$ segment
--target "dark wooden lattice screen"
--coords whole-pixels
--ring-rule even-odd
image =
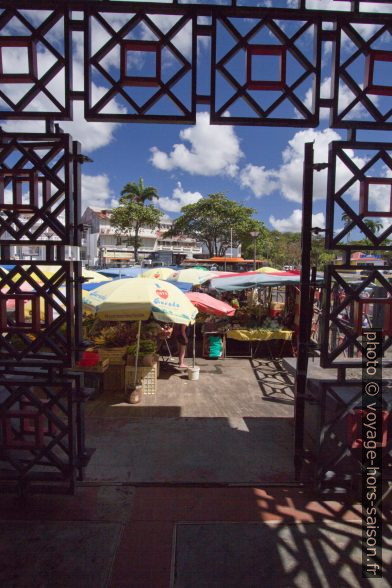
[[[5,382],[0,389],[2,446],[0,475],[26,486],[30,480],[46,480],[52,466],[56,480],[72,485],[83,458],[82,442],[74,443],[83,427],[80,408],[81,382],[66,375],[66,368],[73,365],[80,345],[81,269],[76,252],[80,244],[80,153],[78,144],[56,126],[55,121],[72,120],[75,107],[83,106],[87,121],[194,123],[199,105],[209,108],[211,123],[277,127],[316,128],[328,112],[331,128],[348,130],[347,141],[331,143],[328,170],[326,249],[340,249],[348,257],[353,248],[347,245],[347,235],[354,230],[362,232],[369,244],[361,249],[378,250],[389,249],[391,198],[381,208],[373,205],[380,191],[391,194],[390,143],[357,141],[358,132],[392,130],[392,78],[383,72],[392,63],[391,2],[381,0],[372,11],[372,1],[329,2],[325,10],[324,2],[272,0],[268,6],[256,6],[254,0],[225,0],[216,4],[117,2],[108,0],[74,1],[36,0],[32,9],[30,0],[0,0],[0,120],[43,121],[47,133],[0,133],[0,260],[9,270],[1,269],[0,318],[1,328],[0,366]],[[361,346],[356,333],[347,330],[339,315],[345,305],[361,316],[368,278],[356,289],[346,283],[338,268],[330,267],[325,274],[326,294],[323,317],[322,366],[350,366]],[[307,341],[301,342],[298,363],[305,368],[297,380],[296,432],[296,466],[302,462]],[[380,278],[379,316],[385,332],[385,351],[390,346],[390,286]],[[40,249],[41,261],[18,261],[14,254],[20,246]],[[131,60],[138,53],[152,66],[147,70],[134,71]],[[302,306],[309,304],[309,277],[303,270]],[[365,219],[383,218],[384,230],[375,232]],[[303,190],[313,190],[310,177],[316,167],[310,162]],[[304,208],[304,227],[310,232],[311,205]],[[199,44],[208,48],[209,59],[199,59]],[[275,74],[266,76],[264,63],[275,64]],[[309,266],[310,247],[306,247],[303,268]],[[303,312],[300,332],[310,320]],[[15,68],[12,54],[19,54],[19,65]],[[358,207],[351,196],[356,189]],[[367,154],[352,156],[353,149]],[[345,167],[343,184],[339,170]]]

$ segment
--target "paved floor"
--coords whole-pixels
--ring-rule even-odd
[[[102,396],[87,405],[88,445],[98,448],[87,470],[87,480],[79,484],[75,496],[33,495],[22,498],[2,494],[0,502],[0,587],[7,588],[250,588],[270,585],[288,588],[351,586],[383,588],[392,584],[392,501],[390,493],[384,500],[383,580],[372,581],[360,578],[359,527],[362,513],[360,505],[353,502],[321,499],[311,489],[292,484],[292,448],[293,394],[291,380],[278,366],[266,360],[214,362],[200,361],[202,369],[200,382],[190,382],[176,372],[160,380],[157,395],[144,398],[142,405],[130,406],[124,403],[121,392]],[[235,482],[235,486],[217,486]]]
[[[384,504],[383,580],[371,581],[360,578],[359,538],[358,533],[362,508],[356,503],[319,500],[307,489],[291,487],[206,488],[174,487],[136,488],[102,484],[96,485],[82,485],[75,496],[32,496],[22,499],[3,495],[0,505],[0,585],[4,588],[151,588],[183,587],[212,588],[225,587],[250,588],[270,585],[288,588],[344,586],[383,588],[391,585],[392,555],[391,539],[392,501],[388,497]]]
[[[124,395],[122,390],[104,393],[97,399],[88,403],[86,407],[86,415],[96,417],[137,417],[141,416],[162,417],[280,417],[291,418],[293,414],[293,377],[282,367],[281,362],[264,359],[242,359],[209,360],[197,358],[197,364],[200,368],[200,380],[190,382],[185,371],[178,371],[173,365],[168,371],[161,368],[158,383],[158,389],[156,395],[144,395],[140,405],[131,405],[124,401]]]
[[[124,401],[123,391],[107,392],[87,405],[87,445],[97,448],[86,472],[87,480],[130,483],[246,483],[287,482],[293,480],[293,393],[292,378],[283,371],[278,363],[266,360],[228,359],[224,361],[198,360],[201,370],[199,381],[190,381],[183,372],[161,370],[156,395],[144,395],[141,405],[130,405]]]

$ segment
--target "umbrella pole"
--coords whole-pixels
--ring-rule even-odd
[[[135,359],[135,363],[134,382],[134,386],[136,389],[137,375],[138,360],[139,352],[140,342],[141,322],[142,321],[138,321],[138,325],[137,342],[136,352]]]
[[[193,368],[195,368],[195,344],[196,336],[195,327],[196,323],[194,323],[193,328]]]

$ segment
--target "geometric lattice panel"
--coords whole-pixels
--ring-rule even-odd
[[[35,134],[25,136],[8,134],[0,138],[0,243],[5,244],[53,244],[57,243],[73,244],[72,218],[73,204],[71,165],[72,141],[68,134],[54,135]]]
[[[195,122],[195,94],[194,90],[195,70],[192,64],[196,45],[196,38],[193,34],[194,19],[188,14],[150,14],[138,9],[137,13],[133,12],[101,11],[97,9],[90,11],[88,18],[88,53],[85,63],[85,79],[87,96],[85,116],[88,120],[149,121]]]
[[[318,104],[320,88],[320,57],[319,24],[311,19],[283,19],[264,14],[262,18],[247,18],[223,17],[214,20],[214,34],[216,38],[212,53],[212,66],[213,76],[211,121],[216,123],[237,124],[242,123],[264,125],[284,125],[296,127],[313,127],[318,125]]]
[[[363,466],[362,455],[362,447],[363,441],[366,437],[366,430],[363,426],[365,419],[366,410],[363,406],[362,381],[349,381],[342,383],[310,380],[308,384],[309,401],[306,406],[306,428],[308,432],[307,446],[316,459],[314,473],[320,485],[330,480],[334,481],[336,486],[341,486],[344,479],[348,479],[361,474]],[[392,421],[391,417],[392,401],[392,395],[390,389],[385,386],[379,406],[375,410],[381,426],[380,445],[380,455],[383,466],[383,479],[391,479],[392,475],[391,459],[392,455]]]
[[[331,249],[338,249],[357,248],[363,250],[375,250],[390,249],[389,239],[392,233],[392,143],[350,142],[334,142],[330,143],[327,200],[327,216],[328,230],[326,236],[326,246]]]
[[[0,16],[0,119],[5,118],[45,119],[49,116],[55,116],[57,120],[70,118],[70,90],[71,48],[65,27],[67,11],[60,5],[53,10],[5,8]]]
[[[361,271],[355,266],[327,266],[325,276],[325,286],[323,303],[322,326],[321,355],[320,363],[322,367],[361,367],[362,358],[365,353],[364,342],[362,332],[362,328],[373,328],[382,330],[383,342],[382,346],[383,360],[383,365],[392,365],[392,286],[381,270],[374,267]]]
[[[72,265],[69,261],[58,264],[32,263],[28,265],[17,261],[13,268],[8,271],[0,267],[0,323],[1,327],[0,342],[0,365],[27,365],[38,366],[47,365],[70,366],[75,351],[74,334],[74,305],[73,284],[71,280]]]
[[[379,19],[370,17],[358,19],[351,14],[348,20],[338,19],[335,34],[334,72],[332,94],[333,102],[331,126],[338,128],[377,129],[392,130],[392,32],[388,22],[382,23]]]
[[[16,375],[12,377],[3,376],[0,391],[0,415],[1,427],[0,450],[0,477],[4,480],[18,480],[21,484],[36,480],[60,481],[65,480],[72,481],[75,476],[76,457],[78,449],[77,432],[76,426],[78,415],[75,401],[77,397],[74,383],[63,378],[50,383],[39,377],[23,377]]]

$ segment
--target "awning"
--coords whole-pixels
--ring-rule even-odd
[[[300,283],[300,276],[284,276],[254,273],[224,277],[211,279],[210,288],[219,291],[239,291],[250,288],[281,286]],[[317,275],[317,282],[322,283],[322,275]]]

